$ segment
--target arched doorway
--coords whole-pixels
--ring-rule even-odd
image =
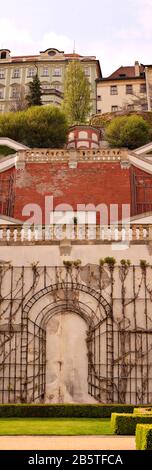
[[[24,308],[22,317],[21,368],[21,386],[22,400],[27,401],[72,402],[91,402],[95,400],[100,401],[104,399],[111,400],[110,395],[112,390],[109,386],[112,376],[112,323],[111,310],[110,306],[103,296],[93,289],[85,285],[76,283],[59,283],[61,284],[48,286],[35,294],[27,303]],[[105,383],[103,387],[103,375],[105,375]],[[92,308],[95,301],[97,308]],[[100,392],[101,386],[102,381],[102,398]]]

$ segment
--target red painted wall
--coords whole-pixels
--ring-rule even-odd
[[[119,218],[121,218],[121,204],[130,204],[131,200],[130,193],[130,173],[128,169],[121,169],[120,163],[89,163],[78,163],[77,169],[70,169],[67,163],[35,163],[27,164],[25,171],[17,171],[16,178],[15,204],[14,217],[22,219],[22,210],[25,204],[34,203],[39,204],[43,211],[43,224],[44,222],[44,207],[45,195],[53,195],[54,199],[54,208],[61,203],[71,204],[75,211],[77,204],[87,204],[91,203],[97,205],[103,203],[107,205],[114,204],[119,204]]]

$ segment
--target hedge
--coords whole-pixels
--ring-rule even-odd
[[[111,420],[111,429],[113,433],[113,434],[122,435],[134,435],[136,431],[136,425],[139,423],[144,424],[152,424],[152,415],[141,415],[133,414],[121,413],[123,414],[116,413],[112,413]]]
[[[141,407],[137,408],[134,408],[133,413],[136,414],[143,414],[141,413],[145,414],[149,413],[147,414],[152,414],[152,408],[148,407],[143,408],[145,407],[139,408]]]
[[[136,431],[136,449],[139,450],[152,450],[152,425],[144,424],[137,424]]]
[[[133,412],[134,405],[108,404],[79,404],[81,405],[73,404],[13,404],[4,404],[0,406],[0,417],[62,417],[70,417],[98,418],[110,418],[112,412],[119,413],[129,413]]]

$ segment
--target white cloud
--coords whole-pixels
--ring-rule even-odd
[[[33,43],[32,39],[28,30],[23,28],[17,27],[17,25],[13,22],[6,18],[1,18],[0,21],[0,27],[1,39],[0,46],[1,48],[6,47],[10,49],[11,48],[14,53],[20,52],[28,48],[33,47]]]
[[[41,50],[51,47],[58,48],[56,49],[62,50],[69,53],[72,52],[73,52],[74,44],[74,43],[71,39],[64,35],[57,35],[56,33],[52,32],[47,32],[42,39],[41,44]]]
[[[136,16],[137,24],[135,25],[136,31],[138,26],[139,26],[139,30],[142,36],[144,34],[143,38],[143,42],[145,38],[148,39],[152,38],[152,0],[129,0],[129,1],[136,9]]]
[[[72,52],[74,47],[74,42],[68,37],[64,35],[60,34],[59,35],[52,31],[45,33],[43,37],[37,40],[31,35],[28,29],[19,27],[13,22],[6,18],[0,18],[0,33],[1,37],[0,48],[6,47],[12,51],[12,55],[19,54],[26,54],[33,53],[38,54],[40,50],[44,50],[50,47],[54,47],[60,50],[63,50],[68,52]]]

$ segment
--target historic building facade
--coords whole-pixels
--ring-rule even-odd
[[[100,62],[93,56],[88,57],[73,53],[74,54],[66,54],[62,51],[56,49],[50,48],[37,55],[29,56],[12,57],[9,50],[0,50],[0,112],[11,110],[9,109],[15,109],[16,103],[21,102],[28,93],[28,85],[37,72],[41,82],[42,92],[42,100],[43,104],[54,104],[58,106],[62,103],[64,90],[64,79],[66,67],[71,60],[79,60],[84,68],[85,74],[90,82],[91,90],[91,112],[96,114],[96,79],[101,77]]]
[[[134,66],[122,66],[117,70],[112,73],[109,77],[105,78],[101,78],[97,79],[97,113],[103,113],[124,111],[147,111],[152,109],[151,96],[152,98],[151,82],[152,84],[151,73],[152,67],[150,66],[140,65],[138,61],[136,61]]]

